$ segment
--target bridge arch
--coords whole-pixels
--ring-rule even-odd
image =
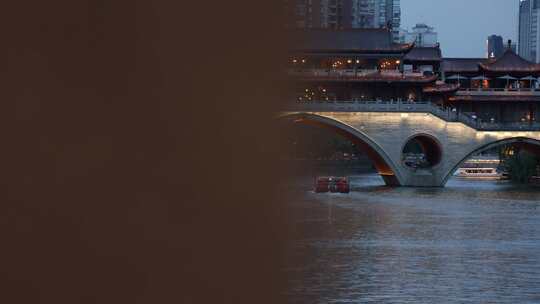
[[[293,120],[296,123],[300,123],[328,129],[346,138],[362,149],[367,155],[373,163],[378,172],[384,180],[387,185],[392,186],[400,186],[405,185],[404,180],[399,171],[398,167],[381,147],[363,132],[349,125],[331,118],[315,114],[301,113],[295,113],[291,114],[285,114],[278,117],[282,120],[287,119]]]
[[[432,168],[439,167],[443,158],[443,146],[441,142],[433,135],[426,133],[415,133],[405,140],[402,146],[401,153],[402,161],[406,167],[411,167],[405,160],[407,147],[413,142],[417,144],[425,155],[427,167]]]
[[[540,151],[540,140],[538,140],[526,137],[512,137],[504,139],[495,141],[480,146],[471,151],[456,164],[454,165],[446,175],[443,181],[443,187],[457,170],[470,158],[475,155],[483,152],[497,147],[511,144],[515,144],[524,146],[533,147],[539,151]]]

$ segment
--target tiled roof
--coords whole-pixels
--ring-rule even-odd
[[[441,49],[438,47],[415,47],[411,49],[411,50],[404,58],[405,61],[441,61],[442,59]]]
[[[442,65],[441,69],[447,73],[449,72],[452,73],[478,72],[480,63],[488,62],[488,59],[484,58],[444,58],[442,61]]]
[[[540,72],[540,65],[530,62],[521,57],[515,53],[511,49],[507,49],[505,53],[500,57],[492,61],[488,62],[480,63],[480,67],[485,70],[491,72],[511,73],[514,72]]]
[[[314,29],[308,30],[297,30],[292,33],[291,50],[296,51],[327,52],[345,52],[386,53],[404,53],[409,51],[413,45],[411,44],[395,44],[392,40],[392,35],[390,31],[386,29],[364,29],[342,30]]]

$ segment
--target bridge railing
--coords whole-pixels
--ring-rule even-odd
[[[349,100],[345,101],[341,100],[339,101],[320,101],[298,102],[288,107],[292,109],[316,111],[329,111],[362,112],[382,112],[386,111],[393,112],[434,112],[446,117],[449,112],[427,101],[418,101],[414,102],[410,101],[397,101],[363,100]]]
[[[374,100],[348,100],[346,101],[321,101],[297,102],[288,106],[285,110],[294,111],[317,112],[383,112],[406,113],[429,113],[443,120],[450,122],[460,122],[474,129],[485,131],[540,131],[540,123],[532,122],[514,122],[510,123],[492,122],[484,122],[465,113],[458,113],[449,108],[444,108],[428,101],[408,101],[392,100],[388,101]]]
[[[540,131],[540,123],[530,122],[502,123],[478,122],[476,129],[487,131]]]
[[[365,77],[370,75],[379,74],[384,76],[405,77],[412,77],[421,78],[426,77],[422,71],[410,71],[390,70],[368,69],[363,68],[351,69],[328,69],[314,68],[312,69],[290,69],[286,72],[289,76],[311,78],[334,79],[352,79]]]

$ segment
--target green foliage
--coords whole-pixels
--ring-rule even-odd
[[[533,155],[525,151],[521,151],[506,159],[505,166],[508,171],[510,177],[512,181],[523,184],[528,183],[530,179],[536,172],[536,167],[538,163],[537,158]]]

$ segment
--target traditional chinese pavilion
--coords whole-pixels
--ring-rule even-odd
[[[327,30],[321,29],[294,32],[295,42],[290,53],[289,64],[289,74],[295,77],[297,102],[335,101],[390,100],[417,101],[431,99],[443,104],[445,96],[457,90],[457,85],[437,82],[438,74],[442,60],[439,48],[415,48],[413,44],[397,44],[393,42],[391,32],[386,29]]]
[[[408,71],[412,70],[426,72],[431,72],[436,74],[440,73],[440,69],[442,60],[442,53],[440,48],[438,45],[435,47],[415,47],[410,50],[404,57],[404,71]]]
[[[527,122],[532,123],[536,121],[540,114],[540,92],[538,88],[538,78],[540,74],[540,66],[522,58],[509,47],[500,58],[487,59],[483,58],[444,58],[442,64],[443,77],[447,83],[459,84],[460,88],[456,93],[448,98],[448,104],[458,112],[467,114],[483,123],[520,123]]]

